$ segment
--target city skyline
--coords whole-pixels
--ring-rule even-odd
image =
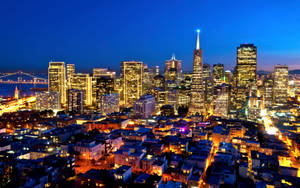
[[[222,3],[216,4],[204,2],[195,2],[182,5],[183,1],[166,1],[157,6],[157,2],[152,3],[140,2],[125,4],[121,2],[114,6],[109,3],[102,3],[96,2],[86,5],[76,2],[69,7],[67,2],[38,3],[35,5],[33,0],[26,3],[5,2],[0,14],[10,15],[4,22],[5,27],[0,33],[0,38],[3,43],[0,54],[0,58],[2,62],[0,67],[3,71],[26,70],[45,71],[49,61],[61,61],[76,64],[80,71],[90,70],[94,67],[108,67],[119,72],[120,62],[129,60],[142,61],[151,67],[155,65],[163,67],[165,60],[170,59],[174,52],[177,58],[182,61],[184,71],[192,71],[192,55],[194,35],[197,28],[202,29],[201,38],[204,55],[204,63],[214,64],[221,63],[225,65],[225,69],[232,70],[235,65],[236,57],[235,49],[242,43],[254,43],[258,48],[258,70],[273,71],[273,64],[285,64],[289,66],[290,70],[299,69],[299,57],[297,53],[300,49],[297,31],[299,16],[296,9],[295,2],[283,3],[277,2],[269,4],[265,2],[261,3],[254,1],[247,8],[249,14],[242,14],[244,9],[241,5],[232,3]],[[23,8],[25,9],[11,16],[12,10]],[[268,10],[257,10],[258,4],[263,7],[268,6]],[[50,12],[64,12],[63,16],[54,14]],[[198,8],[202,11],[195,11],[200,5],[208,9]],[[129,10],[135,10],[136,14],[131,15]],[[158,9],[165,9],[163,13]],[[223,19],[222,15],[228,16]],[[232,12],[230,8],[235,8]],[[154,10],[150,11],[146,8]]]
[[[4,18],[0,32],[0,116],[0,188],[19,187],[72,187],[77,188],[98,187],[213,188],[233,187],[254,188],[300,187],[300,62],[299,24],[300,16],[295,2],[257,1],[204,1],[198,0],[132,1],[57,1],[11,0],[0,3],[0,20]]]

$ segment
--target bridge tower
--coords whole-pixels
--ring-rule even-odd
[[[34,82],[34,88],[36,88],[37,78],[35,76],[33,80]]]
[[[21,84],[22,82],[22,77],[18,77],[18,83]]]

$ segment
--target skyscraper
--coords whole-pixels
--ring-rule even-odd
[[[130,61],[123,61],[121,64],[121,70],[122,90],[121,97],[122,105],[126,106],[127,107],[131,107],[136,100],[142,95],[142,90],[143,64],[142,62]]]
[[[102,77],[93,77],[92,86],[92,94],[94,106],[99,107],[100,100],[102,95],[113,93],[115,89],[114,85],[114,79],[110,77],[106,76],[104,78],[104,76]]]
[[[214,86],[217,86],[223,83],[224,81],[224,65],[222,64],[214,64],[213,67],[213,76]]]
[[[85,107],[87,106],[91,106],[92,104],[92,80],[89,74],[77,73],[73,75],[73,77],[71,85],[71,89],[75,89],[80,90],[83,92],[83,102]]]
[[[273,90],[274,81],[272,77],[270,76],[269,76],[264,80],[263,85],[263,99],[264,107],[269,108],[267,107],[272,107],[274,100],[274,88]]]
[[[151,91],[153,84],[153,69],[149,68],[148,67],[145,63],[143,66],[143,94],[149,94]]]
[[[165,66],[164,75],[165,73],[165,80],[168,81],[172,81],[177,82],[181,81],[182,77],[182,63],[181,61],[176,59],[174,53],[171,59],[166,61]]]
[[[257,59],[257,47],[252,44],[241,44],[237,49],[237,63],[235,71],[235,82],[236,80],[235,86],[236,84],[235,93],[236,93],[235,100],[235,107],[238,111],[239,110],[245,107],[247,95],[248,96],[251,88],[254,93],[253,88],[258,88],[256,87],[257,83],[256,79]]]
[[[276,65],[274,71],[274,94],[275,104],[279,105],[283,105],[287,103],[288,89],[288,79],[289,81],[288,74],[288,66],[284,65]]]
[[[67,84],[68,88],[70,88],[73,76],[75,73],[75,65],[73,64],[68,64],[66,65],[67,67]]]
[[[203,65],[203,51],[200,47],[200,35],[199,37],[200,30],[197,30],[197,39],[196,48],[194,51],[193,70],[191,88],[191,98],[189,108],[189,113],[190,115],[201,114],[205,114],[204,101],[203,80],[203,71],[202,73]]]
[[[99,98],[100,95],[112,93],[111,92],[115,89],[116,85],[116,72],[107,68],[95,68],[93,69],[92,86],[92,102],[94,106],[98,106]]]
[[[83,113],[83,92],[81,90],[73,89],[68,89],[67,92],[67,103],[68,111],[69,111],[81,114]]]
[[[51,62],[49,63],[48,74],[48,90],[51,91],[60,93],[61,101],[62,104],[66,104],[66,78],[65,63],[63,62]]]
[[[236,77],[237,87],[249,87],[253,84],[256,84],[256,79],[257,59],[257,47],[252,44],[241,44],[237,49],[237,56]]]

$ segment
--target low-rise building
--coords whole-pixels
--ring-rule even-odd
[[[80,158],[86,160],[97,160],[101,158],[105,153],[105,143],[98,143],[95,141],[90,141],[84,140],[80,142],[79,142],[74,146],[74,150],[80,153]]]

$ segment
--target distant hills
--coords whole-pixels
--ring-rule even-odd
[[[289,74],[300,74],[300,69],[294,69],[296,70],[291,70],[290,69]]]
[[[267,75],[272,73],[273,72],[262,70],[258,70],[257,73],[259,75]],[[289,74],[300,74],[300,69],[294,69],[296,70],[291,70],[290,69]]]
[[[260,70],[259,70],[257,72],[258,75],[267,75],[273,72],[268,71]]]

